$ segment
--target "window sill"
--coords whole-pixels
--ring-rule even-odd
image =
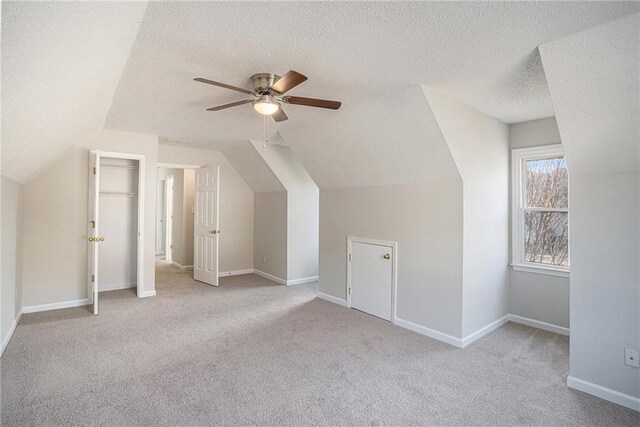
[[[560,269],[556,269],[551,267],[533,266],[517,264],[511,264],[512,269],[515,271],[520,271],[538,274],[550,275],[552,276],[568,278],[570,277],[570,272],[566,270]]]

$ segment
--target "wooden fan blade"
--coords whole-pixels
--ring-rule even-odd
[[[246,89],[233,86],[218,82],[213,81],[208,79],[200,78],[194,78],[194,81],[196,81],[216,86],[236,91],[248,94],[253,95],[252,91]]]
[[[245,104],[254,102],[255,101],[250,99],[248,100],[239,101],[232,103],[226,104],[206,109],[208,110],[206,111],[217,111]]]
[[[329,109],[336,110],[340,108],[342,102],[334,101],[311,98],[288,96],[283,98],[284,102],[289,104],[309,106]]]
[[[284,112],[281,106],[274,114],[272,114],[273,119],[277,122],[288,120],[288,118],[286,114]]]
[[[270,88],[273,91],[277,93],[282,94],[286,92],[307,80],[307,77],[293,70],[289,70],[288,72],[273,84]]]

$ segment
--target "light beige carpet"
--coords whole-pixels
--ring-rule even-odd
[[[129,290],[101,294],[101,315],[93,317],[85,307],[24,315],[1,361],[1,425],[249,425],[380,425],[640,425],[638,413],[567,388],[564,382],[568,371],[568,338],[515,324],[508,324],[465,349],[458,349],[395,326],[380,319],[315,298],[315,285],[284,287],[254,275],[223,278],[218,289],[192,281],[188,274],[165,265],[158,269],[158,296],[140,300]]]

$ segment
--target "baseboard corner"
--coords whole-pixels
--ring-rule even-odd
[[[262,271],[254,268],[253,272],[258,275],[262,277],[266,278],[282,285],[287,285],[287,281],[284,279],[279,277]]]
[[[309,283],[318,281],[318,276],[312,276],[308,277],[298,279],[288,280],[286,282],[287,287],[288,286],[297,285]]]
[[[535,328],[567,336],[571,335],[570,334],[570,329],[568,328],[545,322],[512,314],[508,314],[508,320],[515,323],[521,324]]]
[[[459,338],[449,335],[433,329],[428,328],[400,318],[395,317],[393,324],[401,327],[436,340],[440,341],[459,348],[463,348],[463,340]]]
[[[317,292],[317,297],[324,300],[341,306],[346,307],[347,304],[346,300],[341,298],[337,297],[321,292]]]
[[[507,314],[492,322],[473,333],[468,335],[462,339],[462,348],[467,346],[497,329],[509,321],[509,314]]]
[[[0,357],[1,357],[8,345],[15,331],[23,313],[23,309],[21,308],[18,313],[12,325],[2,343],[2,347],[0,350]]]
[[[190,265],[184,266],[174,261],[173,261],[171,265],[177,268],[182,271],[186,271],[193,270],[193,265]]]

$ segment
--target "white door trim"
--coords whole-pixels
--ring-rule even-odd
[[[164,255],[166,261],[173,262],[173,254],[172,250],[173,236],[173,197],[174,175],[169,175],[165,177],[165,192],[164,196],[165,200],[165,222]]]
[[[144,287],[144,227],[145,223],[144,218],[144,208],[146,199],[145,190],[145,179],[146,175],[145,162],[145,155],[138,154],[114,152],[98,150],[91,150],[99,155],[100,159],[104,157],[121,159],[138,160],[138,215],[137,222],[138,230],[137,253],[137,297],[141,298],[145,296]]]
[[[391,256],[392,264],[392,282],[391,323],[395,324],[396,318],[397,288],[397,264],[398,244],[397,242],[366,238],[358,237],[349,235],[347,238],[347,278],[346,307],[351,309],[351,263],[352,243],[355,242],[390,247],[392,252]]]

